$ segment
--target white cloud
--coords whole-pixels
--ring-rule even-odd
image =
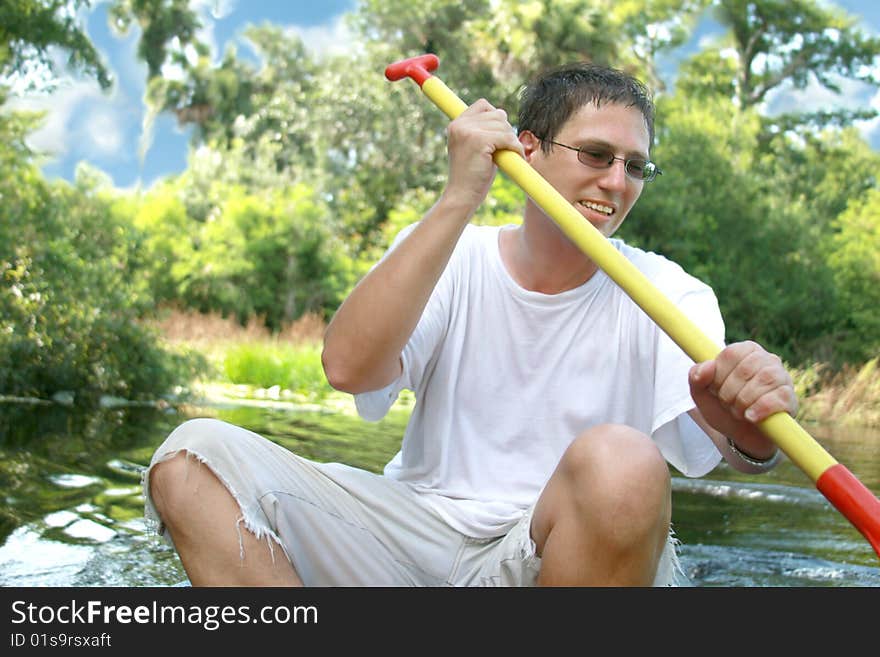
[[[331,22],[322,25],[310,26],[289,25],[287,29],[300,37],[308,50],[315,56],[330,56],[346,54],[353,52],[355,39],[345,19],[345,14],[337,15]]]
[[[67,81],[52,94],[35,94],[10,99],[7,106],[12,110],[37,111],[46,113],[42,126],[27,136],[27,143],[32,149],[55,159],[62,159],[69,154],[103,157],[119,154],[125,140],[123,127],[128,121],[124,98],[115,92],[109,95],[103,93],[94,81]]]
[[[134,25],[125,37],[114,36],[118,44],[119,55],[111,62],[116,78],[116,83],[135,86],[141,91],[145,86],[148,69],[147,63],[138,57],[138,46],[141,36],[141,29],[138,25]]]
[[[864,109],[868,107],[874,87],[866,83],[856,80],[838,77],[835,82],[840,88],[839,94],[821,85],[814,79],[803,89],[794,89],[789,84],[778,87],[768,93],[764,105],[764,111],[769,115],[774,115],[785,112],[798,111],[804,112],[837,109],[847,109],[851,110]]]
[[[191,5],[197,11],[206,10],[215,19],[221,19],[226,17],[234,11],[238,3],[237,0],[192,0]]]
[[[838,94],[824,87],[814,80],[803,90],[794,89],[789,85],[772,90],[768,95],[763,106],[763,112],[767,115],[772,116],[787,112],[797,112],[828,111],[840,109],[851,110],[863,110],[872,109],[880,112],[880,90],[866,83],[851,79],[840,78],[835,81],[842,91]],[[880,116],[870,120],[854,122],[854,125],[873,148],[880,149]]]
[[[196,33],[196,39],[200,42],[208,46],[212,61],[217,60],[221,55],[220,45],[217,42],[215,31],[216,21],[202,15],[201,18],[201,26]],[[196,64],[195,52],[193,48],[190,52],[186,52],[187,60],[192,64]],[[174,39],[175,47],[178,47],[176,38]]]
[[[712,32],[699,36],[697,42],[697,50],[701,51],[705,50],[718,48],[719,43],[720,33],[713,30]],[[735,50],[731,48],[732,52],[736,54]]]
[[[125,141],[124,131],[122,125],[126,118],[112,108],[104,107],[91,112],[82,124],[80,133],[84,143],[86,153],[93,157],[105,157],[119,154]]]
[[[72,125],[86,108],[106,100],[97,84],[92,81],[78,81],[61,86],[51,95],[43,94],[27,95],[10,99],[7,105],[11,110],[42,111],[47,113],[42,126],[28,136],[27,141],[30,147],[40,152],[60,157],[71,151],[77,152],[77,145],[71,142]]]
[[[876,149],[880,149],[880,116],[870,120],[857,122],[855,124],[865,139]],[[870,102],[870,108],[880,113],[880,91],[876,92]]]

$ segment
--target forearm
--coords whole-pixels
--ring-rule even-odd
[[[707,430],[726,459],[733,467],[744,472],[761,472],[770,469],[776,462],[777,446],[758,428],[761,421],[778,412],[785,412],[795,418],[798,404],[792,381],[778,356],[770,353],[754,342],[746,341],[726,346],[715,359],[694,365],[689,372],[690,393],[697,407],[691,414],[698,423],[717,432],[717,437]]]
[[[356,393],[383,388],[401,373],[401,353],[415,328],[465,226],[488,192],[496,171],[492,155],[499,149],[512,149],[522,154],[523,149],[507,119],[506,113],[480,99],[453,121],[448,126],[449,179],[443,196],[406,239],[361,281],[339,309],[326,331],[322,361],[329,381],[336,389]]]
[[[444,194],[405,240],[359,283],[337,311],[325,333],[322,361],[328,380],[333,387],[353,394],[383,387],[400,375],[400,355],[415,328],[434,289],[474,209],[457,202],[454,194]]]
[[[759,474],[775,467],[777,461],[778,449],[773,442],[761,435],[755,435],[755,430],[747,432],[749,435],[739,437],[726,435],[710,426],[698,409],[695,408],[688,413],[692,418],[712,440],[726,462],[737,471],[749,474]]]

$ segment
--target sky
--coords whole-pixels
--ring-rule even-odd
[[[91,10],[86,16],[86,30],[114,74],[115,84],[110,92],[102,92],[95,81],[64,77],[51,95],[24,95],[9,103],[15,108],[47,111],[44,125],[30,136],[29,145],[47,155],[42,168],[47,177],[72,180],[78,163],[85,161],[107,173],[117,188],[149,187],[161,178],[180,173],[186,168],[189,130],[178,127],[174,116],[159,116],[148,131],[144,126],[145,112],[142,101],[147,67],[136,59],[137,35],[134,30],[125,37],[114,35],[107,25],[107,0],[93,0]],[[197,0],[203,24],[202,39],[211,44],[213,53],[218,60],[228,43],[234,44],[242,55],[249,51],[241,33],[248,24],[271,22],[298,33],[314,53],[345,47],[346,33],[343,15],[354,9],[356,0]],[[842,104],[849,108],[870,107],[880,110],[880,91],[858,83],[845,83],[843,98],[834,98],[830,92],[818,87],[795,93],[777,94],[768,100],[767,110],[773,113],[796,107],[807,108]],[[836,4],[860,20],[866,32],[880,33],[880,4],[874,0],[836,0]],[[667,57],[665,65],[674,68],[676,60],[695,50],[703,39],[712,38],[717,26],[708,19],[700,24],[691,43],[673,56]],[[858,125],[874,149],[880,151],[880,119]]]

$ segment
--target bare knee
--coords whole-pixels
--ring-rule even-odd
[[[166,492],[171,493],[186,476],[186,469],[190,466],[187,462],[189,455],[184,451],[180,451],[172,457],[163,461],[157,463],[151,468],[149,481],[151,494],[155,495],[158,492]]]
[[[169,435],[173,455],[152,465],[149,475],[149,492],[158,511],[164,516],[163,511],[173,512],[185,506],[194,493],[205,486],[211,486],[216,480],[214,473],[201,461],[218,449],[222,449],[222,444],[226,434],[222,429],[226,424],[217,420],[206,418],[196,418],[182,423]]]
[[[654,525],[658,516],[668,515],[670,506],[670,478],[667,464],[655,443],[646,435],[632,428],[620,425],[600,425],[585,432],[572,442],[561,459],[557,473],[565,478],[572,503],[595,518],[600,517],[615,523],[627,525],[636,531],[641,524]],[[604,511],[597,514],[596,509]]]
[[[539,582],[546,585],[563,584],[633,584],[646,585],[653,581],[659,557],[667,539],[671,510],[671,491],[668,468],[662,455],[649,437],[633,429],[618,425],[601,425],[584,432],[570,444],[538,501],[532,523],[532,534],[539,554],[543,560]]]
[[[185,450],[181,450],[172,457],[158,463],[151,468],[149,476],[149,491],[159,516],[166,525],[175,525],[189,514],[196,492],[205,485],[210,486],[216,478],[209,468],[203,466],[196,457]]]
[[[592,428],[582,433],[569,445],[560,462],[561,469],[569,476],[579,479],[590,477],[616,478],[621,477],[640,480],[647,475],[655,484],[657,479],[664,480],[668,478],[668,470],[665,460],[656,444],[646,435],[625,425],[603,424]]]

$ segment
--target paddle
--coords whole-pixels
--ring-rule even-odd
[[[567,237],[628,294],[686,354],[696,362],[713,360],[722,350],[670,301],[591,224],[516,152],[509,150],[498,150],[493,157],[495,164],[520,186],[548,216],[554,220]],[[809,476],[819,490],[869,541],[876,553],[880,557],[880,501],[852,473],[829,454],[787,413],[779,412],[760,422],[758,426],[795,464]],[[439,79],[430,73],[438,67],[439,59],[434,55],[428,54],[393,63],[386,68],[385,77],[393,82],[410,76],[422,90],[450,119],[454,119],[468,107]]]

